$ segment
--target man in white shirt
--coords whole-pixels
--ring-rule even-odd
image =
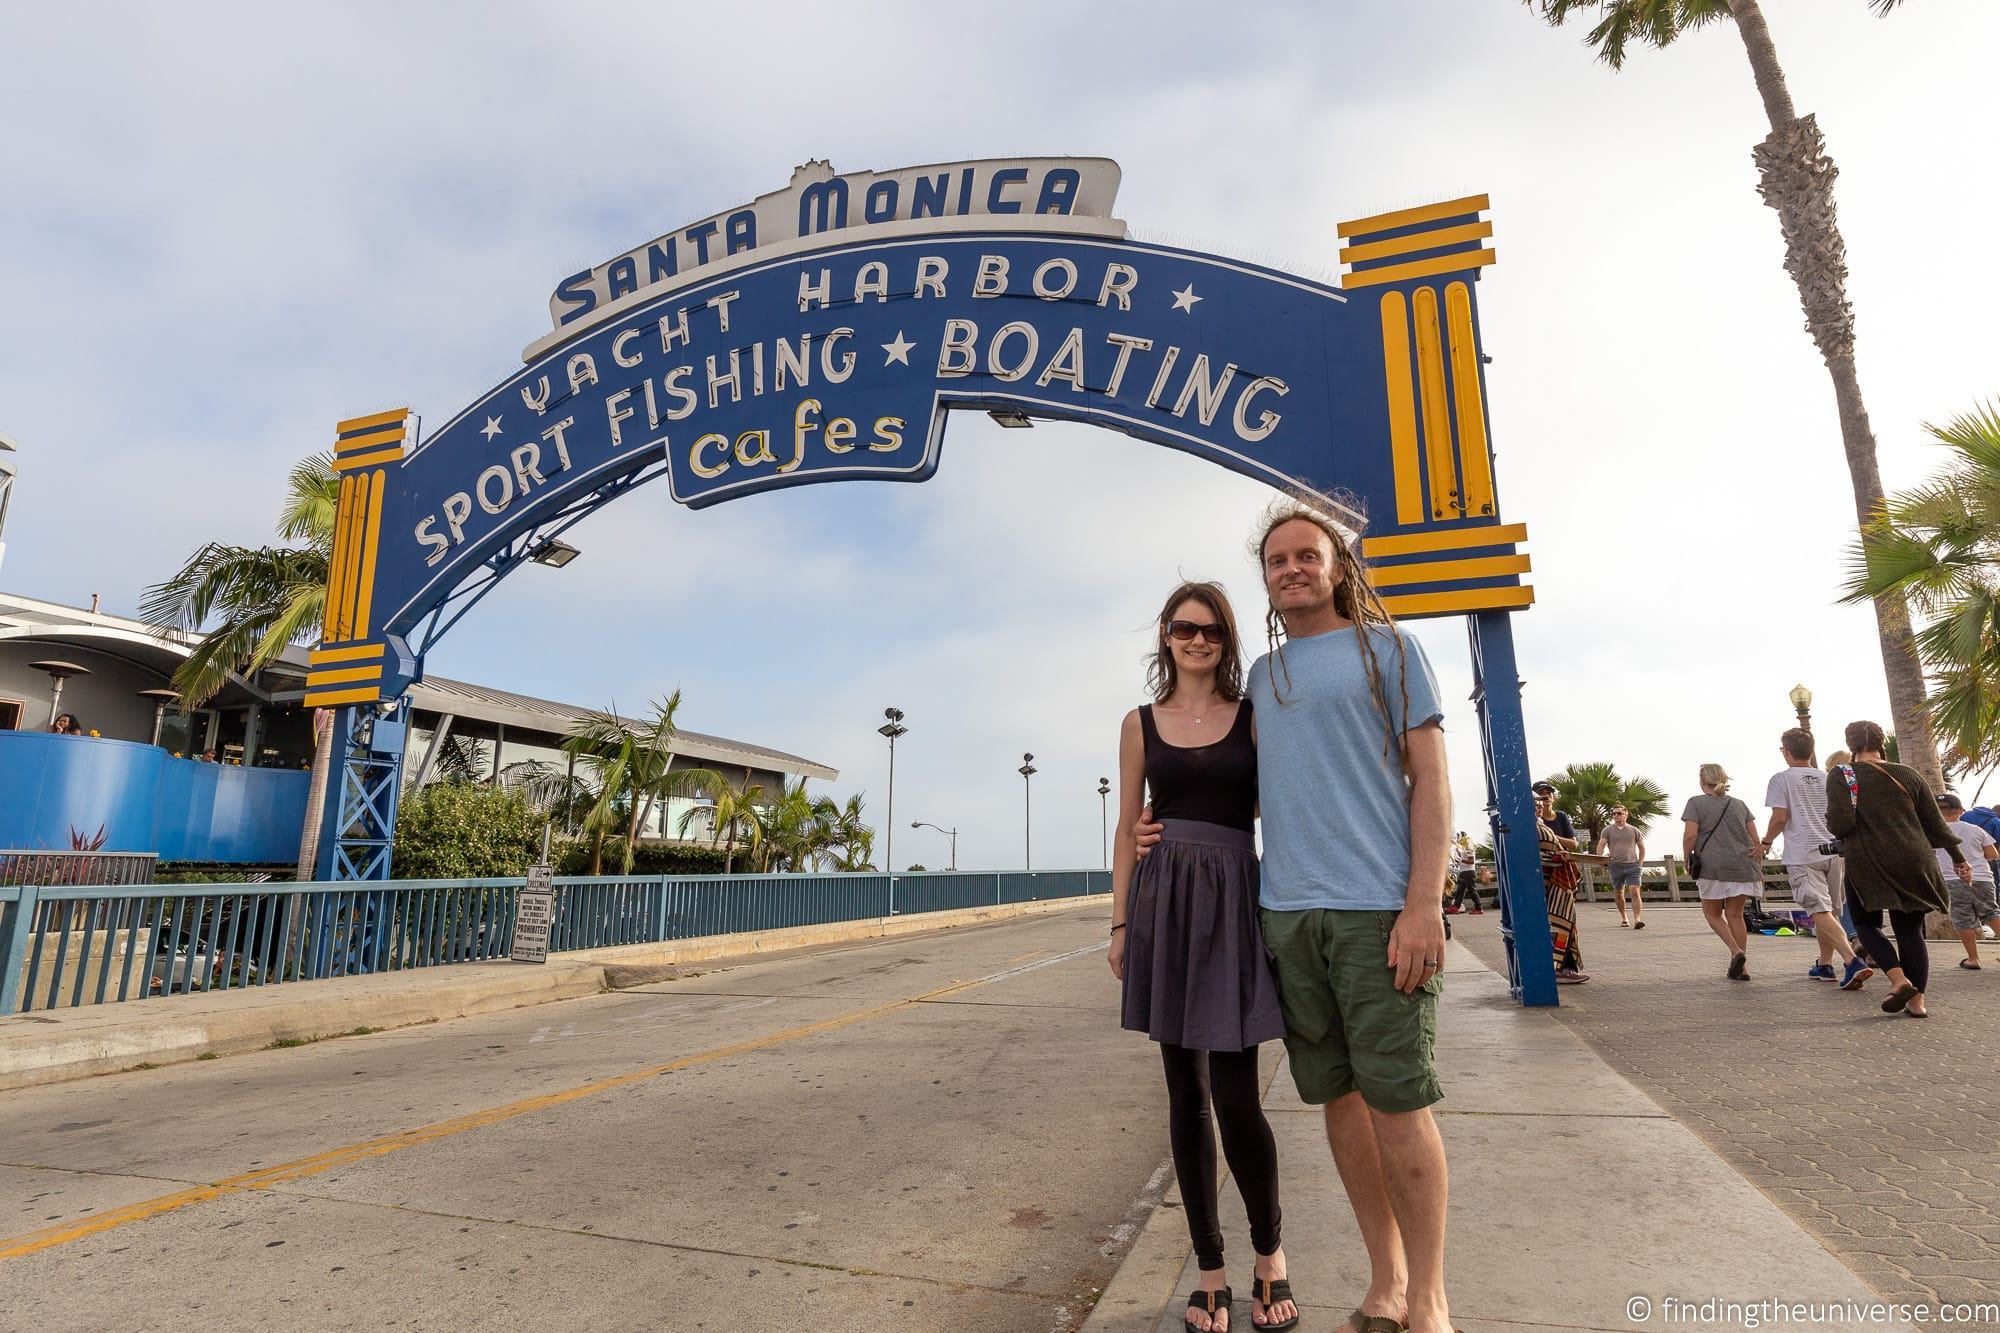
[[[1827,776],[1813,763],[1814,740],[1810,732],[1795,727],[1781,736],[1781,751],[1788,765],[1770,778],[1765,800],[1772,813],[1760,849],[1766,856],[1781,832],[1784,837],[1783,857],[1795,904],[1811,915],[1819,948],[1819,960],[1807,973],[1810,979],[1840,983],[1844,990],[1860,990],[1874,968],[1856,957],[1840,919],[1843,897],[1840,858],[1819,851],[1822,844],[1834,841],[1825,821]],[[1840,956],[1845,970],[1836,974],[1832,959]]]
[[[1945,881],[1950,895],[1950,916],[1969,957],[1958,964],[1965,970],[1980,970],[1979,926],[1984,923],[2000,931],[2000,906],[1996,906],[1995,862],[2000,859],[2000,849],[1992,835],[1979,825],[1966,820],[1962,801],[1950,792],[1937,797],[1937,802],[1974,873],[1970,883],[1962,882],[1953,875],[1949,852],[1939,852],[1947,872]]]

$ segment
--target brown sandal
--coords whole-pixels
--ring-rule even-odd
[[[1347,1326],[1357,1333],[1407,1333],[1407,1326],[1391,1318],[1380,1316],[1368,1316],[1357,1307],[1349,1316]]]

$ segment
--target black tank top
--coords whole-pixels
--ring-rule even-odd
[[[1185,747],[1164,742],[1157,731],[1151,705],[1141,706],[1145,774],[1156,819],[1200,821],[1247,831],[1253,830],[1257,797],[1256,752],[1251,730],[1252,706],[1247,698],[1239,704],[1235,721],[1224,737],[1208,745]]]

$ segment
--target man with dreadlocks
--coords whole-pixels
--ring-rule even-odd
[[[1328,1139],[1369,1257],[1372,1282],[1348,1324],[1360,1333],[1452,1333],[1443,1279],[1448,1164],[1430,1108],[1442,1095],[1432,1060],[1445,945],[1442,897],[1449,833],[1448,785],[1437,686],[1420,645],[1395,627],[1374,590],[1354,541],[1310,504],[1286,499],[1269,512],[1253,548],[1267,587],[1269,652],[1252,666],[1244,693],[1254,704],[1263,838],[1259,913],[1265,942],[1275,958],[1290,1067],[1303,1100],[1323,1106]],[[1149,846],[1157,829],[1147,811],[1135,832]]]

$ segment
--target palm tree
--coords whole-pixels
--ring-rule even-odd
[[[815,797],[806,790],[806,779],[802,777],[783,786],[777,798],[764,813],[763,871],[807,872],[831,846],[830,822],[838,819],[838,810],[829,797]]]
[[[1947,750],[1947,768],[1963,773],[1982,771],[2000,762],[2000,409],[1989,404],[1943,425],[1926,425],[1927,431],[1953,454],[1945,469],[1927,483],[1888,498],[1879,518],[1864,529],[1851,554],[1845,601],[1854,602],[1889,593],[1908,599],[1924,623],[1914,642],[1933,683],[1927,709]]]
[[[173,684],[187,708],[198,707],[219,692],[233,675],[250,675],[278,660],[288,646],[316,643],[321,635],[339,486],[330,455],[321,453],[301,461],[290,473],[277,527],[280,538],[300,545],[281,547],[247,547],[211,542],[198,549],[175,575],[147,589],[141,615],[164,633],[197,634],[212,620],[217,621],[174,671]],[[331,728],[315,722],[316,748],[297,873],[300,880],[311,877],[316,858],[319,829],[332,762]]]
[[[830,844],[838,853],[834,860],[834,868],[844,872],[856,872],[871,866],[874,831],[863,822],[864,796],[859,792],[850,795],[844,805],[839,808],[832,821]]]
[[[1857,378],[1854,315],[1846,294],[1847,262],[1831,188],[1837,174],[1814,116],[1796,113],[1759,0],[1523,0],[1540,17],[1554,27],[1581,13],[1598,18],[1586,41],[1613,70],[1621,68],[1633,41],[1663,49],[1685,32],[1732,18],[1748,54],[1754,81],[1765,107],[1772,132],[1752,152],[1760,174],[1759,195],[1777,212],[1787,252],[1785,266],[1799,290],[1807,327],[1831,374],[1859,525],[1871,524],[1884,500],[1873,435]],[[1925,684],[1905,599],[1892,591],[1872,597],[1895,729],[1911,743],[1913,765],[1929,781],[1941,784],[1941,773],[1925,704]],[[1887,15],[1901,0],[1867,0],[1872,11]]]
[[[654,703],[651,718],[636,724],[611,711],[589,713],[575,723],[563,749],[577,758],[593,778],[599,796],[584,816],[583,827],[592,840],[590,874],[601,874],[603,845],[610,832],[622,821],[624,842],[622,873],[630,874],[639,829],[647,820],[655,804],[677,797],[717,794],[728,787],[719,774],[705,768],[672,768],[675,717],[682,698],[678,689],[664,700]]]
[[[709,823],[712,846],[725,846],[725,874],[733,873],[733,859],[740,840],[753,860],[761,856],[764,838],[761,810],[767,800],[763,786],[755,784],[748,785],[740,792],[725,785],[712,793],[710,805],[690,809],[682,815],[678,831],[684,839],[696,822],[706,817]]]
[[[1626,808],[1629,822],[1643,830],[1667,812],[1667,795],[1663,788],[1643,777],[1624,779],[1609,762],[1576,763],[1546,779],[1556,787],[1558,807],[1568,812],[1587,832],[1583,840],[1584,850],[1594,848],[1605,827],[1611,822],[1611,810],[1620,804]]]

